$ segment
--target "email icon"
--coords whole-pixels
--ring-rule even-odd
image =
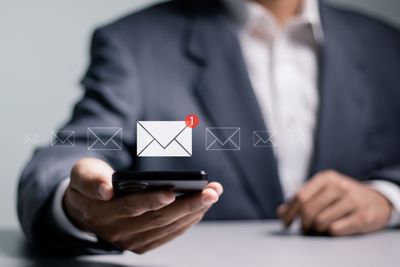
[[[73,131],[52,131],[51,134],[51,146],[56,147],[74,147],[75,145],[75,132]]]
[[[253,131],[253,146],[256,147],[276,147],[278,143],[278,137],[276,133],[270,133],[267,131],[260,131],[256,130],[258,131]]]
[[[210,127],[206,129],[206,150],[240,150],[240,127]]]
[[[290,134],[289,137],[289,143],[292,144],[302,144],[304,143],[304,139],[302,138],[303,137],[297,134]]]
[[[39,142],[39,135],[36,133],[27,133],[25,134],[24,135],[24,143],[28,145],[32,145],[40,143]]]
[[[184,121],[137,121],[137,156],[142,157],[192,157],[192,129],[188,127]]]
[[[122,128],[116,127],[88,127],[87,134],[88,150],[122,150],[122,143],[123,133]]]

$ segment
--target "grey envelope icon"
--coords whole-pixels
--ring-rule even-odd
[[[75,132],[73,131],[52,131],[51,136],[51,146],[56,147],[74,147],[75,145]]]
[[[28,133],[24,134],[24,143],[29,145],[38,144],[39,142],[39,135],[36,133]]]
[[[256,130],[258,131],[253,131],[253,146],[256,147],[276,147],[278,143],[278,137],[276,133],[269,133],[268,131],[262,130]]]
[[[240,127],[207,127],[206,130],[206,150],[240,150]]]
[[[88,144],[88,150],[122,150],[122,128],[118,127],[89,127],[87,131]]]

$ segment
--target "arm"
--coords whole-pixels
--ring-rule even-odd
[[[84,96],[74,109],[72,118],[61,130],[75,130],[75,148],[44,147],[37,150],[21,175],[18,190],[18,215],[23,229],[29,240],[39,247],[61,249],[70,248],[71,253],[75,250],[85,253],[116,250],[112,247],[104,245],[101,241],[97,243],[82,241],[58,231],[51,212],[55,189],[64,178],[69,176],[72,167],[80,158],[87,157],[97,158],[106,161],[115,168],[122,169],[126,168],[132,164],[132,157],[131,153],[134,146],[134,123],[141,114],[142,106],[140,99],[141,94],[135,69],[130,56],[118,39],[105,29],[95,31],[93,38],[91,50],[91,64],[82,83],[85,88]],[[116,127],[123,127],[125,133],[133,133],[123,135],[123,149],[119,151],[87,151],[87,128],[93,126]]]
[[[397,200],[399,196],[397,185],[381,180],[375,180],[364,183],[335,171],[323,171],[312,177],[296,194],[294,198],[279,207],[278,212],[279,215],[286,225],[290,225],[296,217],[301,218],[302,227],[304,232],[314,232],[333,235],[346,235],[366,233],[376,231],[396,222],[396,211]]]

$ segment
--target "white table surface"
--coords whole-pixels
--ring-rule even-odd
[[[0,266],[11,267],[30,266],[28,267],[51,266],[57,267],[72,266],[105,267],[147,266],[180,267],[188,267],[225,266],[230,267],[239,266],[243,267],[274,266],[307,267],[318,266],[331,267],[360,266],[365,267],[400,266],[400,230],[387,230],[362,236],[356,236],[335,238],[329,237],[316,237],[302,236],[295,231],[285,232],[277,221],[257,221],[255,222],[205,222],[195,227],[177,239],[166,245],[143,255],[136,255],[129,252],[119,255],[85,256],[74,259],[33,259],[21,256],[18,250],[23,240],[19,231],[13,230],[0,230]]]

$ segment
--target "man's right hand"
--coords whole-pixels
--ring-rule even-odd
[[[183,233],[192,226],[201,220],[211,205],[217,201],[223,190],[219,183],[209,183],[201,193],[179,197],[175,199],[175,194],[170,191],[162,191],[138,193],[113,199],[112,176],[114,170],[105,162],[97,159],[87,158],[77,162],[71,172],[71,181],[64,195],[63,206],[67,215],[76,226],[83,230],[94,233],[100,238],[109,242],[121,249],[128,250],[141,254],[166,243]]]

